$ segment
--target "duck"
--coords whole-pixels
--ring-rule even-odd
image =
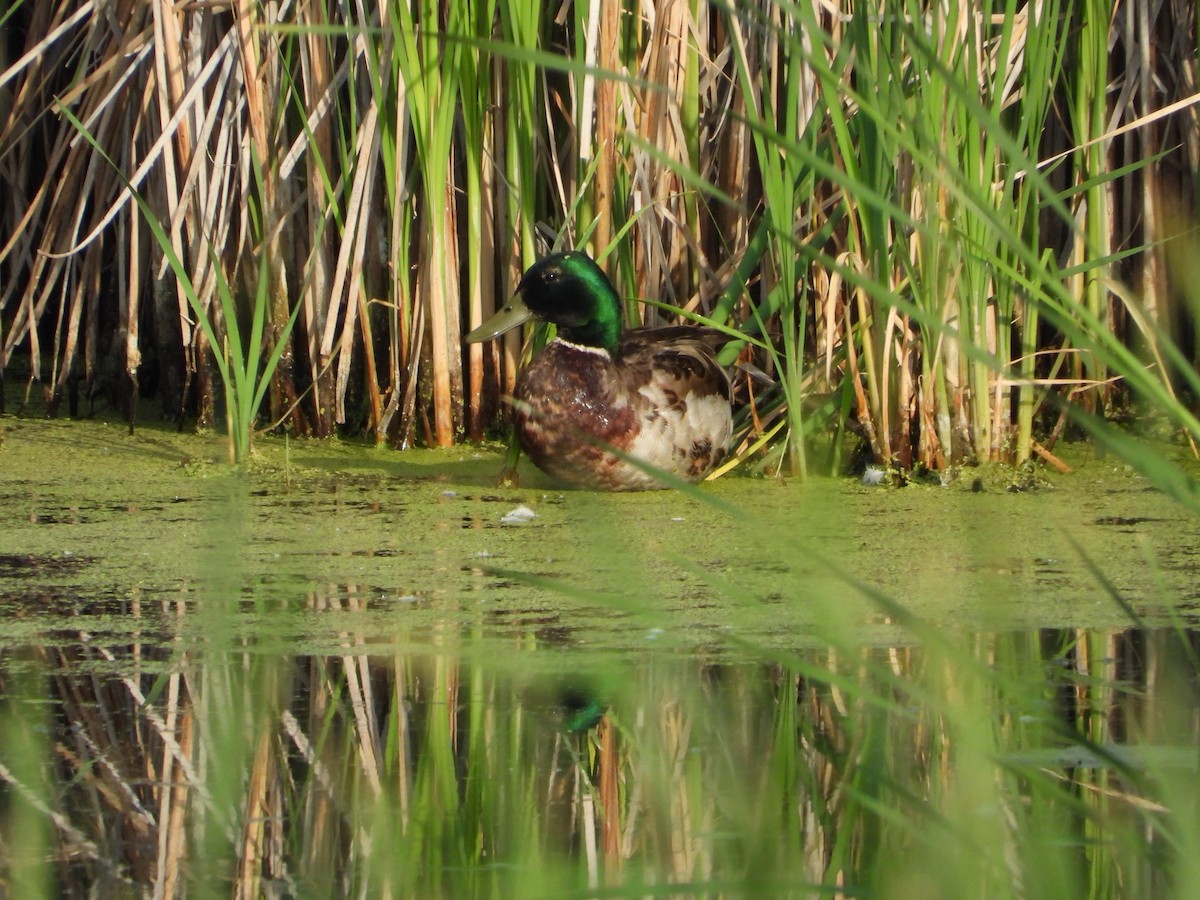
[[[727,338],[716,328],[688,325],[623,328],[619,295],[602,269],[586,252],[577,250],[547,255],[526,270],[509,302],[466,336],[468,342],[489,341],[533,318],[556,325],[555,335],[518,375],[512,397],[506,399],[512,407],[518,445],[537,468],[554,479],[581,489],[620,491],[660,490],[671,485],[656,472],[691,483],[704,479],[725,457],[732,431],[731,380],[715,355]]]

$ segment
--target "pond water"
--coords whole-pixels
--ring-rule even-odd
[[[1103,885],[1171,891],[1200,880],[1183,862],[1196,834],[1177,825],[1175,784],[1194,784],[1200,746],[1195,672],[1200,523],[1118,461],[1081,448],[1067,455],[1076,472],[1016,480],[1004,470],[966,470],[952,485],[866,486],[852,479],[817,478],[794,484],[728,476],[693,493],[610,495],[559,489],[526,467],[519,488],[496,488],[497,448],[398,452],[346,443],[260,440],[254,465],[229,469],[222,439],[114,424],[3,418],[0,435],[0,896],[235,894],[242,896],[808,895],[817,888],[906,897],[1020,893],[1033,877],[1069,896],[1103,896]]]

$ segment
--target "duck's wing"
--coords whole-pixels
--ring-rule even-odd
[[[653,386],[661,389],[666,397],[681,401],[689,395],[730,397],[730,380],[724,368],[716,362],[715,353],[727,338],[715,329],[686,326],[662,326],[634,329],[623,336],[615,361],[628,390],[635,393],[644,388]]]
[[[676,344],[698,343],[708,348],[710,354],[714,355],[731,339],[724,332],[712,327],[693,325],[667,325],[635,328],[622,334],[618,355],[637,352],[650,347],[669,348]]]

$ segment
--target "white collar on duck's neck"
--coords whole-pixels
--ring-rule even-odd
[[[551,343],[556,343],[569,348],[580,351],[600,356],[606,359],[611,359],[611,355],[609,351],[602,347],[597,347],[580,344],[572,342],[560,337],[555,337]]]

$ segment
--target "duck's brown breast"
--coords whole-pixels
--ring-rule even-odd
[[[557,341],[548,345],[519,377],[514,393],[517,402],[515,420],[521,447],[535,465],[549,474],[575,484],[612,489],[618,476],[612,469],[619,460],[605,449],[606,444],[626,451],[640,428],[638,415],[622,394],[612,361],[606,354]]]

